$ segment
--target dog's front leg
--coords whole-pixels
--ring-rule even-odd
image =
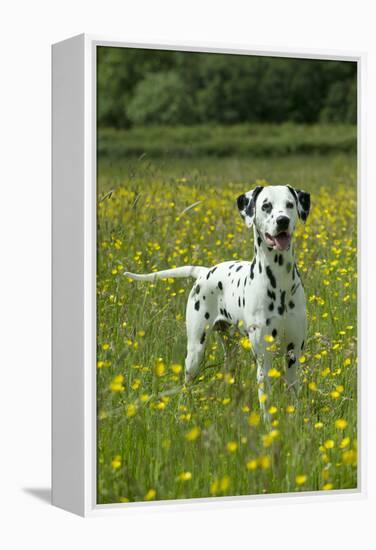
[[[265,420],[269,420],[269,414],[267,411],[267,402],[270,397],[271,386],[270,381],[268,374],[271,367],[271,357],[269,353],[261,353],[257,355],[257,372],[258,394],[259,402],[261,410]]]

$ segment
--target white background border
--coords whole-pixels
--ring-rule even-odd
[[[185,41],[262,45],[277,49],[322,49],[369,52],[366,114],[369,187],[367,191],[368,235],[375,234],[376,220],[371,207],[376,204],[376,194],[371,184],[376,181],[375,151],[376,147],[375,108],[370,99],[376,97],[376,45],[374,41],[374,21],[371,2],[315,1],[224,2],[172,1],[106,2],[67,0],[63,2],[14,2],[2,10],[2,80],[0,108],[2,112],[2,211],[0,216],[2,243],[2,379],[1,417],[3,422],[1,463],[2,491],[2,528],[0,540],[7,536],[6,548],[36,545],[40,548],[116,547],[159,548],[247,547],[286,548],[328,548],[335,545],[345,549],[354,547],[361,542],[364,549],[373,548],[376,493],[375,463],[376,401],[371,396],[376,387],[376,370],[370,367],[366,377],[370,397],[365,419],[368,423],[369,452],[368,499],[357,502],[346,501],[278,506],[271,502],[250,507],[232,505],[216,510],[202,506],[197,510],[185,507],[173,513],[162,507],[152,514],[144,508],[141,514],[84,521],[45,503],[50,477],[50,232],[50,44],[84,31],[120,37],[125,41],[162,43]],[[370,283],[367,296],[370,336],[372,336],[371,312],[376,310],[375,293],[372,282],[375,278],[374,259],[370,250],[366,270]]]

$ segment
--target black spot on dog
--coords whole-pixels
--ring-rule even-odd
[[[238,306],[241,307],[241,300],[239,296],[238,299]]]
[[[197,285],[196,288],[196,293],[199,294],[200,290],[200,285]]]
[[[281,267],[283,264],[283,257],[281,253],[279,256],[278,262]]]
[[[295,305],[293,301],[291,299],[289,302],[289,308],[292,309],[296,306]]]
[[[245,299],[243,296],[243,307],[245,307]]]
[[[275,288],[276,288],[276,280],[274,275],[269,265],[268,267],[267,265],[266,269],[266,273],[270,281],[272,287]]]
[[[267,318],[266,321],[266,325],[269,326],[270,322],[270,318]]]
[[[287,351],[292,351],[294,348],[294,343],[289,343],[287,347]]]
[[[218,284],[218,288],[221,290],[223,290],[223,286],[221,281],[219,281]]]
[[[225,317],[228,318],[228,314],[226,309],[224,309],[223,312]]]
[[[220,309],[220,314],[223,315],[224,315],[224,311],[221,307]]]
[[[277,299],[276,298],[276,296],[275,292],[268,289],[267,291],[267,295],[273,300]]]
[[[239,278],[237,285],[238,288],[240,284],[240,280]]]
[[[274,309],[274,304],[272,301],[269,305],[269,311],[273,311]]]
[[[260,261],[258,265],[259,267],[259,272],[261,275],[262,271],[262,265]]]
[[[242,265],[241,265],[237,267],[236,272],[240,271],[243,267]]]
[[[205,340],[206,334],[207,333],[203,332],[200,340],[200,344],[203,345]]]
[[[206,300],[206,296],[203,296],[203,300]]]
[[[247,280],[247,275],[244,280],[244,288],[246,286]]]
[[[198,300],[195,304],[195,306],[194,306],[197,311],[199,311],[200,307],[200,301]]]
[[[210,318],[210,313],[208,312],[205,313],[205,318],[208,319]]]
[[[281,300],[280,306],[278,308],[278,313],[282,316],[285,310],[285,300],[286,292],[284,291],[282,291],[280,296]]]
[[[305,342],[303,339],[301,346],[301,351],[302,351],[304,347]]]
[[[250,278],[253,279],[254,277],[254,269],[256,260],[254,259],[253,259],[250,270]]]
[[[275,329],[273,329],[272,334],[273,337],[275,338],[277,335],[277,330]]]
[[[278,254],[276,254],[274,258],[274,262],[277,263],[278,263]]]
[[[288,368],[289,368],[296,362],[296,358],[295,357],[293,358],[289,358],[288,363]]]
[[[258,246],[260,246],[262,241],[261,237],[259,236],[258,235],[257,242]]]

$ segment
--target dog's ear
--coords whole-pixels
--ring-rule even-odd
[[[237,199],[237,203],[239,211],[241,216],[244,220],[248,228],[252,227],[254,221],[256,208],[256,200],[263,188],[262,186],[258,186],[244,194],[240,195]]]
[[[304,223],[307,219],[310,211],[310,194],[301,190],[297,189],[287,186],[290,192],[293,196],[295,200],[297,207],[299,217]]]

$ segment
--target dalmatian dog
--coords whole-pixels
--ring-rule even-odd
[[[212,267],[187,266],[146,274],[124,273],[129,278],[144,281],[154,281],[161,278],[176,278],[193,277],[196,281],[190,293],[186,309],[187,349],[185,364],[186,382],[192,381],[199,372],[208,338],[213,328],[218,324],[236,325],[241,332],[249,338],[257,365],[258,393],[261,407],[265,414],[264,395],[270,391],[270,379],[268,373],[272,365],[271,337],[278,342],[278,348],[286,359],[286,384],[297,391],[298,385],[297,366],[303,350],[306,336],[306,301],[302,282],[294,257],[293,233],[299,219],[305,223],[310,211],[310,194],[288,186],[258,186],[237,198],[237,206],[246,226],[254,230],[254,256],[252,261],[226,261]]]

